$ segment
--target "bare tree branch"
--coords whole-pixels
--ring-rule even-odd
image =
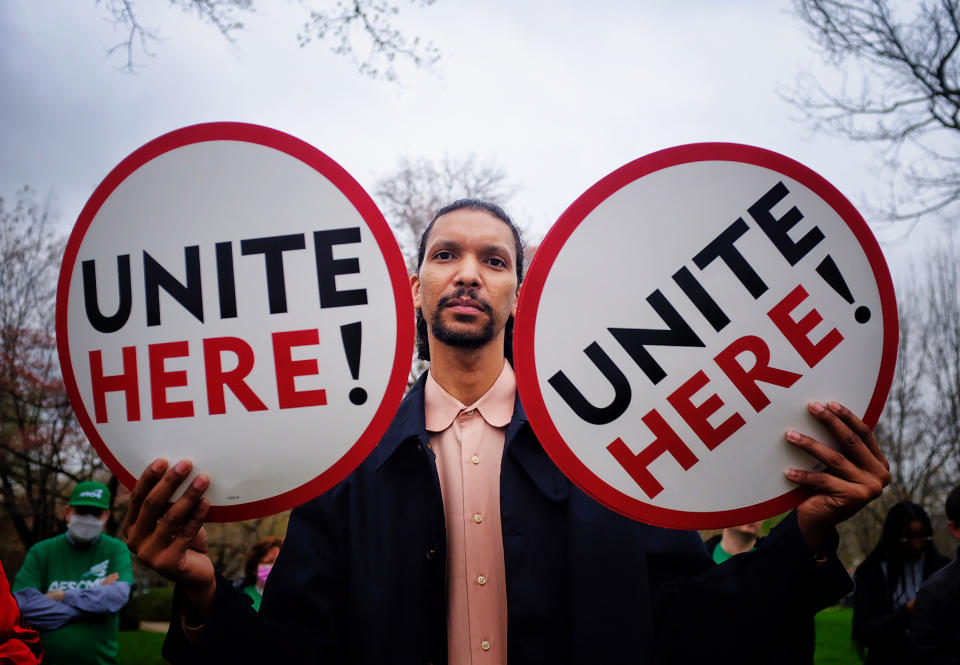
[[[419,36],[408,37],[394,24],[399,11],[398,5],[386,0],[337,0],[332,8],[315,7],[316,3],[301,2],[308,10],[308,19],[295,37],[302,48],[313,41],[332,41],[331,51],[337,55],[352,56],[359,72],[375,79],[397,80],[396,62],[405,61],[419,68],[430,69],[440,60],[439,52],[433,44],[422,42]],[[134,0],[96,0],[97,4],[105,7],[115,25],[124,31],[125,39],[108,49],[108,56],[121,51],[127,56],[120,70],[129,73],[136,73],[140,56],[153,58],[152,46],[161,42],[159,30],[145,26],[136,13]],[[169,0],[168,4],[196,17],[215,28],[227,42],[234,42],[237,33],[245,27],[239,15],[256,15],[254,0]],[[410,4],[425,8],[436,0],[411,0]],[[356,58],[357,52],[365,52],[362,57]]]
[[[417,67],[430,69],[439,61],[440,53],[432,43],[421,43],[419,36],[409,40],[393,24],[391,19],[399,13],[398,7],[384,0],[338,0],[335,7],[330,11],[312,10],[308,21],[298,35],[299,45],[304,46],[315,39],[321,40],[330,35],[336,40],[329,50],[339,55],[353,55],[365,41],[369,48],[365,59],[356,62],[360,72],[373,78],[397,79],[394,63],[397,58],[405,59]],[[433,4],[436,0],[413,0],[412,4],[418,4],[423,7]]]
[[[421,235],[435,214],[441,207],[458,199],[468,197],[484,199],[505,206],[519,188],[510,182],[504,168],[491,162],[481,162],[472,154],[459,160],[446,156],[439,164],[426,159],[401,158],[396,170],[379,178],[372,193],[396,232],[411,273],[416,267],[417,244]]]
[[[960,46],[960,11],[957,0],[921,0],[914,16],[903,16],[904,6],[885,0],[795,0],[796,12],[822,50],[826,62],[843,71],[844,79],[832,92],[810,75],[800,75],[792,88],[780,91],[782,96],[801,111],[812,126],[859,141],[872,142],[882,149],[892,190],[898,187],[908,193],[893,197],[878,211],[889,221],[914,220],[937,213],[947,214],[960,200],[960,70],[957,54]]]
[[[898,285],[898,312],[900,327],[900,342],[893,384],[875,433],[891,465],[892,481],[881,499],[841,526],[843,555],[849,564],[860,561],[877,541],[887,509],[895,502],[906,499],[924,505],[931,514],[941,513],[944,498],[960,476],[960,266],[960,255],[949,241],[929,250],[922,260],[923,268],[920,278],[913,277]]]
[[[76,481],[90,479],[95,472],[103,475],[102,464],[82,436],[75,420],[60,374],[53,329],[56,280],[64,240],[52,232],[53,220],[51,197],[40,203],[32,189],[25,188],[17,192],[11,205],[0,197],[0,506],[10,518],[23,545],[28,546],[59,531],[58,504]]]

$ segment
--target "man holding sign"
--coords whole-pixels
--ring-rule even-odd
[[[511,662],[717,662],[717,643],[744,635],[736,662],[790,662],[793,629],[849,590],[850,581],[836,555],[836,525],[878,496],[889,479],[888,465],[869,428],[840,404],[811,403],[808,410],[836,439],[842,454],[799,432],[788,431],[787,441],[824,463],[824,472],[789,470],[788,478],[812,493],[757,549],[715,567],[695,532],[670,530],[635,522],[600,505],[569,482],[542,449],[516,396],[510,337],[523,270],[521,237],[508,216],[496,205],[465,199],[442,209],[421,238],[418,272],[411,279],[421,352],[431,360],[431,369],[408,394],[379,446],[347,479],[322,496],[293,511],[284,547],[272,572],[258,617],[213,570],[202,528],[210,504],[203,496],[210,479],[200,473],[175,503],[170,498],[192,470],[190,462],[154,461],[136,483],[125,524],[129,547],[140,560],[177,583],[178,610],[164,652],[174,662],[420,663]]]

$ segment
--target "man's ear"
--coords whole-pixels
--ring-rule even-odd
[[[515,293],[515,297],[513,305],[511,309],[511,314],[515,319],[517,311],[517,307],[519,300],[521,290],[521,286],[519,284]]]
[[[416,309],[420,309],[420,282],[418,274],[415,273],[410,275],[411,295],[412,293],[414,308]]]
[[[960,526],[955,522],[951,520],[947,524],[948,529],[953,536],[957,541],[960,541]]]

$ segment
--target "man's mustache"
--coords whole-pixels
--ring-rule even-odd
[[[493,315],[493,309],[489,302],[479,297],[474,290],[469,290],[462,287],[452,294],[447,296],[442,297],[438,303],[437,311],[450,306],[451,301],[462,299],[468,299],[478,304],[483,311],[492,317]]]

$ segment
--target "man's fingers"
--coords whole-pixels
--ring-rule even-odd
[[[808,471],[799,469],[790,469],[785,473],[789,479],[797,484],[810,489],[816,494],[831,497],[843,504],[860,506],[865,504],[880,495],[883,487],[877,482],[858,483],[848,481],[833,474],[825,472]]]
[[[187,460],[181,460],[166,471],[150,492],[144,497],[137,522],[138,528],[142,527],[151,532],[161,517],[167,510],[170,502],[170,498],[174,492],[191,471],[193,465]]]
[[[789,479],[798,484],[813,490],[817,493],[828,494],[834,494],[837,486],[848,482],[830,473],[810,471],[799,469],[790,469],[785,473]]]
[[[182,528],[178,534],[178,538],[182,539],[187,546],[205,552],[206,550],[206,543],[205,538],[201,539],[198,536],[209,512],[210,504],[206,498],[201,498],[199,502],[193,510],[190,518]]]
[[[208,538],[205,530],[201,524],[188,546],[188,548],[201,553],[208,553]],[[209,502],[204,498],[200,504],[206,503],[203,514],[201,515],[197,514],[198,520],[205,521],[209,512]],[[189,529],[189,526],[185,526],[185,529]],[[200,506],[197,507],[199,511]]]
[[[181,574],[187,550],[194,549],[204,555],[206,550],[194,547],[194,541],[199,539],[198,535],[209,512],[210,502],[201,495],[209,486],[209,478],[201,473],[190,485],[184,493],[160,518],[151,534],[143,542],[137,554],[138,559],[147,566],[177,581],[177,576]]]
[[[827,403],[827,408],[847,425],[850,429],[854,431],[870,451],[873,456],[878,460],[885,469],[889,470],[889,463],[879,446],[872,429],[861,420],[854,413],[838,402],[832,401]]]
[[[144,499],[163,475],[169,463],[163,458],[159,458],[150,464],[141,475],[132,491],[122,529],[128,539],[136,539],[139,534],[135,533],[133,528],[139,516]]]
[[[808,404],[808,410],[828,429],[839,446],[842,454],[849,458],[856,466],[880,477],[887,474],[886,461],[882,454],[878,457],[876,453],[879,452],[871,430],[851,412],[835,402],[831,403],[837,410],[829,408],[815,401]],[[867,444],[868,439],[874,443],[872,448]]]
[[[789,429],[785,436],[790,443],[803,450],[816,459],[826,465],[830,472],[835,475],[850,481],[857,481],[864,473],[859,467],[840,452],[832,449],[816,440],[793,429]]]
[[[157,539],[162,543],[169,543],[173,538],[180,537],[182,532],[192,521],[191,517],[200,503],[202,494],[209,486],[209,478],[204,474],[198,474],[187,488],[182,496],[165,511],[159,519],[155,531]]]

